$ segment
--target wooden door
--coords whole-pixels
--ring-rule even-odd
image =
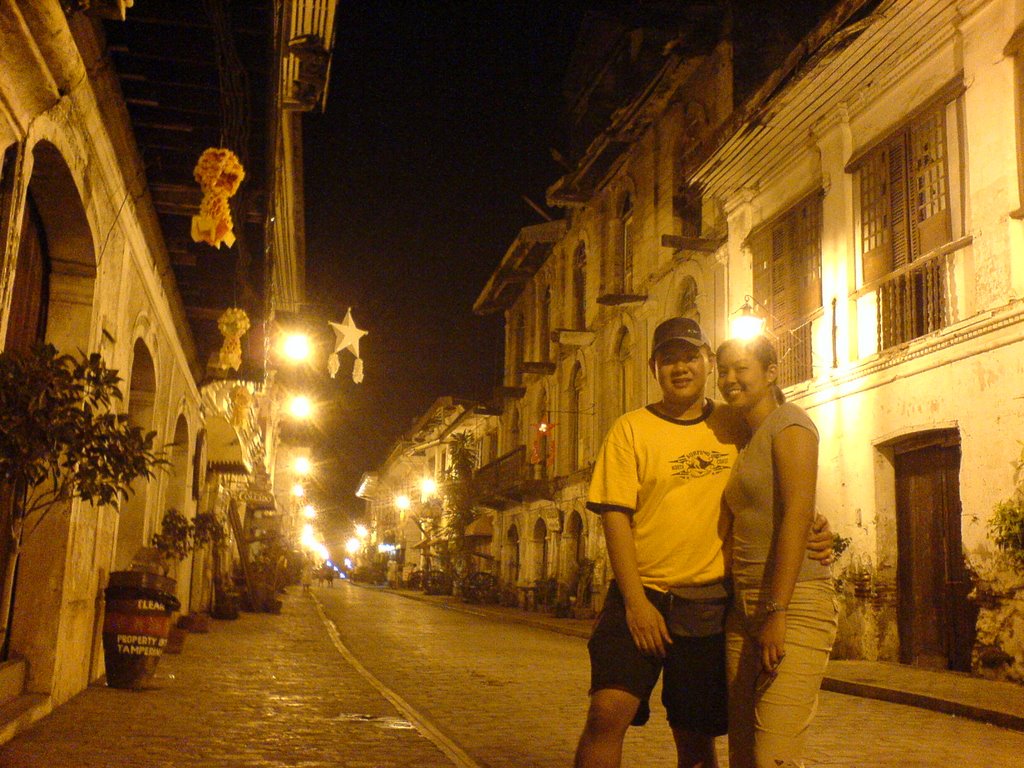
[[[971,587],[962,552],[959,486],[960,448],[956,432],[941,432],[896,447],[898,581],[898,624],[900,636],[900,662],[919,666],[968,671],[974,639],[976,613],[966,599]]]
[[[47,306],[49,269],[42,223],[30,197],[24,213],[15,270],[11,302],[6,334],[3,340],[3,349],[7,351],[27,352],[44,340]],[[0,529],[9,529],[15,510],[16,490],[6,485],[0,488]],[[8,536],[0,536],[0,572],[4,571],[8,559],[12,556],[11,543]],[[10,632],[4,647],[0,648],[0,660],[8,659]],[[12,598],[8,627],[13,620],[14,602]],[[16,592],[17,580],[16,576],[12,591]]]
[[[8,350],[26,351],[43,341],[45,331],[49,270],[41,220],[30,197],[24,213],[15,271],[10,312],[4,347]]]

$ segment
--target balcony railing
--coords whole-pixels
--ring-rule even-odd
[[[473,476],[474,495],[484,503],[503,505],[515,503],[528,499],[551,498],[551,483],[543,474],[543,465],[534,465],[527,462],[526,446],[519,446],[510,452],[479,468]]]
[[[907,269],[888,278],[878,288],[877,317],[878,327],[877,336],[879,349],[887,349],[937,330],[948,324],[948,304],[945,278],[950,260],[950,254],[922,262],[916,262]]]
[[[858,301],[874,295],[875,351],[884,351],[937,331],[955,321],[958,314],[956,283],[958,274],[963,274],[962,255],[971,238],[965,237],[940,248],[866,285],[853,295]],[[871,353],[870,349],[861,349],[862,353]]]

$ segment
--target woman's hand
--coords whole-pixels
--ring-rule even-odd
[[[784,611],[776,611],[767,615],[759,635],[758,640],[761,651],[762,667],[765,673],[774,676],[785,654],[786,617]]]

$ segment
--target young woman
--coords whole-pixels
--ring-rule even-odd
[[[837,628],[837,604],[829,570],[807,557],[805,544],[814,513],[819,439],[814,424],[801,408],[785,401],[776,382],[778,367],[776,353],[768,340],[760,336],[750,341],[728,340],[717,350],[718,386],[725,401],[738,410],[751,429],[751,438],[739,454],[723,496],[732,518],[731,553],[735,598],[726,622],[730,768],[799,767],[808,727],[816,711],[818,693]]]

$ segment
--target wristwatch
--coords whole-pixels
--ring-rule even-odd
[[[768,599],[766,603],[766,613],[770,614],[778,612],[784,612],[787,610],[787,606],[779,603],[772,599]]]

